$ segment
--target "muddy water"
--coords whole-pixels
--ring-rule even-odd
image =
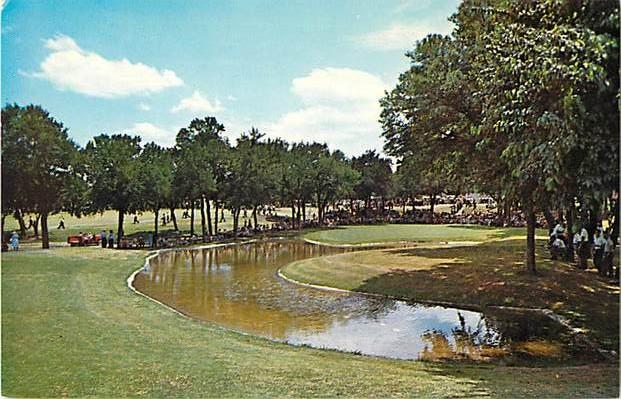
[[[150,261],[150,265],[137,275],[133,284],[138,290],[192,317],[216,323],[225,327],[284,342],[403,359],[440,359],[463,358],[482,360],[507,355],[510,347],[515,348],[515,343],[535,341],[534,350],[544,351],[549,356],[559,356],[559,345],[546,339],[561,334],[560,326],[529,316],[520,321],[513,316],[500,318],[466,310],[409,303],[354,294],[327,291],[299,286],[283,280],[277,276],[277,269],[293,261],[341,252],[337,249],[322,247],[293,240],[275,240],[242,245],[198,250],[184,250],[165,252]]]

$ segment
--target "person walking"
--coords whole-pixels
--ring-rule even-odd
[[[113,230],[109,230],[108,241],[108,248],[114,248],[114,235]]]
[[[106,248],[107,246],[107,240],[106,231],[104,230],[103,229],[100,235],[101,246],[102,248]]]
[[[14,250],[12,251],[18,251],[19,249],[19,235],[15,232],[17,231],[13,231],[10,240],[12,249]]]

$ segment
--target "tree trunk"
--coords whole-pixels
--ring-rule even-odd
[[[233,224],[233,228],[234,236],[237,237],[238,235],[238,231],[239,217],[241,210],[241,208],[234,208],[233,211],[233,218],[234,216]]]
[[[119,245],[122,238],[124,234],[123,224],[124,220],[124,215],[125,211],[123,210],[119,210],[118,213],[118,220],[117,241],[117,248],[119,248]]]
[[[14,216],[17,220],[19,225],[20,233],[20,237],[25,238],[26,236],[26,231],[27,229],[23,218],[23,214],[21,210],[17,209],[14,213]]]
[[[576,249],[573,245],[573,228],[575,220],[575,206],[573,196],[571,196],[566,213],[567,223],[567,246],[572,254]]]
[[[206,233],[206,227],[205,206],[205,201],[204,196],[201,195],[200,200],[201,223],[201,234],[203,242],[205,241]]]
[[[303,223],[306,223],[306,201],[304,200],[302,200],[302,217]]]
[[[432,194],[430,200],[430,205],[431,219],[433,222],[434,218],[434,210],[435,206],[436,194]]]
[[[257,210],[257,206],[255,205],[253,209],[252,215],[254,222],[254,229],[257,230],[258,228]]]
[[[41,213],[41,219],[42,241],[42,248],[45,249],[49,249],[49,243],[48,222],[48,214],[44,212],[45,213]]]
[[[0,233],[1,234],[0,239],[3,243],[4,238],[5,224],[5,220],[7,215],[6,214],[2,214],[1,218],[1,222]]]
[[[527,225],[527,237],[526,260],[526,266],[527,270],[533,274],[537,274],[536,270],[535,253],[535,234],[536,220],[532,202],[529,201],[525,209]]]
[[[152,245],[155,246],[155,243],[157,243],[157,240],[159,232],[159,227],[158,223],[159,215],[159,208],[157,208],[154,213],[155,217],[154,218],[154,233]]]
[[[191,205],[190,222],[190,235],[194,235],[194,203],[195,202],[191,201]]]
[[[211,206],[210,201],[208,198],[206,201],[206,211],[207,219],[208,233],[210,237],[213,236],[212,220],[211,215]]]
[[[219,219],[218,215],[219,207],[219,203],[217,199],[214,201],[215,209],[214,227],[214,231],[217,236],[218,233],[218,225]]]
[[[297,228],[300,229],[301,223],[301,202],[298,198],[297,205]]]
[[[511,202],[506,198],[505,197],[504,206],[504,213],[503,222],[505,223],[510,220],[511,208]]]
[[[175,213],[175,209],[174,207],[170,207],[171,219],[173,223],[174,229],[175,231],[179,231],[179,230]]]
[[[295,201],[293,201],[291,205],[291,210],[292,228],[294,229],[296,228],[295,224],[296,220],[296,214],[295,205]]]

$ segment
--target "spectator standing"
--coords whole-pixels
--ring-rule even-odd
[[[19,235],[15,232],[17,231],[13,231],[10,240],[12,249],[14,250],[12,251],[18,251],[19,249]]]
[[[109,230],[108,241],[108,248],[114,248],[114,235],[113,230]]]
[[[603,271],[603,276],[614,277],[615,275],[613,268],[614,249],[615,245],[609,232],[606,235],[606,242],[604,248]],[[618,278],[618,269],[616,274]]]
[[[580,240],[578,249],[579,265],[580,269],[586,270],[588,266],[587,262],[591,251],[590,246],[588,231],[586,229],[583,225],[580,231]]]
[[[579,250],[581,239],[580,233],[577,230],[576,232],[573,236],[573,241],[572,239],[573,246],[573,250],[571,260],[574,261],[575,261],[575,254],[579,254]]]
[[[100,239],[102,248],[106,248],[107,244],[107,239],[106,232],[107,231],[103,230],[100,235]]]

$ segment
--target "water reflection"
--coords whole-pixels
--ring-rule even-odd
[[[526,323],[526,327],[512,315],[506,322],[503,315],[488,316],[472,311],[417,304],[353,294],[318,290],[289,283],[277,277],[276,272],[280,267],[297,260],[342,252],[342,250],[313,245],[293,240],[282,240],[200,250],[184,250],[165,252],[152,260],[150,266],[137,275],[134,285],[140,291],[188,315],[217,323],[226,327],[281,341],[403,359],[428,359],[432,360],[462,358],[481,360],[506,354],[506,347],[514,341],[524,341],[540,335],[542,323]]]

